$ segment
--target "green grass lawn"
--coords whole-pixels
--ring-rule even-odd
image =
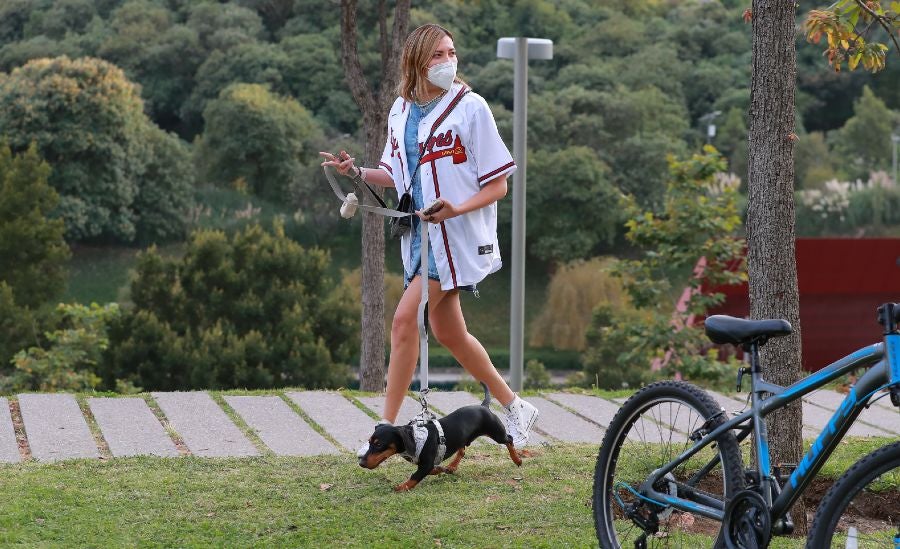
[[[395,457],[374,471],[361,469],[350,455],[308,458],[180,459],[139,458],[45,464],[30,463],[0,467],[0,493],[9,495],[0,501],[0,545],[53,546],[273,546],[286,547],[389,546],[418,547],[589,546],[595,543],[589,503],[595,447],[589,445],[546,448],[517,469],[501,447],[487,446],[470,449],[457,474],[428,478],[410,493],[393,493],[392,487],[408,478],[413,466]]]
[[[456,474],[428,478],[410,493],[395,493],[391,488],[409,477],[414,466],[394,457],[374,471],[360,468],[350,454],[301,458],[266,456],[255,458],[120,458],[109,460],[77,460],[52,464],[32,462],[0,466],[0,507],[0,545],[55,547],[163,546],[196,547],[335,547],[339,546],[412,547],[587,547],[596,545],[590,504],[597,445],[558,445],[540,448],[517,469],[501,447],[481,445],[470,448]],[[822,472],[834,476],[876,444],[852,442],[839,448],[834,465]],[[771,547],[788,548],[804,546],[800,538],[775,538]],[[707,547],[712,540],[698,536],[697,547]]]

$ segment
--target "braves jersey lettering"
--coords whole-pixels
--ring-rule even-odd
[[[482,186],[499,177],[512,174],[516,168],[509,151],[501,139],[492,115],[484,99],[472,92],[466,94],[432,133],[432,126],[448,109],[452,101],[462,90],[459,84],[455,85],[420,124],[417,137],[422,157],[419,167],[424,201],[428,204],[440,196],[454,204],[461,204],[477,193]],[[430,244],[434,252],[442,289],[447,290],[462,286],[475,284],[502,267],[496,231],[496,203],[486,207],[450,219],[430,227]],[[406,122],[409,112],[403,99],[398,97],[391,110],[388,119],[388,135],[380,165],[392,177],[399,196],[407,189],[412,167],[404,166],[400,144],[404,142]],[[401,251],[406,271],[412,270],[409,260],[410,238],[420,238],[410,232],[401,239]]]

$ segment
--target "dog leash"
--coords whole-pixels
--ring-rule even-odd
[[[422,289],[417,318],[420,348],[419,359],[420,388],[419,393],[419,400],[422,406],[422,410],[409,424],[423,425],[433,421],[437,426],[442,446],[444,439],[443,434],[436,420],[436,416],[430,409],[426,398],[429,393],[428,374],[428,337],[426,321],[426,311],[428,300],[428,284],[426,276],[421,285]],[[354,189],[359,192],[359,196],[345,194],[341,188],[335,176],[336,170],[330,166],[324,166],[323,169],[333,191],[342,203],[342,217],[344,211],[348,206],[375,214],[390,217],[403,217],[415,215],[388,208],[373,191],[369,189],[381,204],[376,206],[361,203],[360,198],[365,196],[357,182],[353,180]],[[427,220],[420,220],[421,257],[428,258],[430,242],[428,236],[430,224]]]

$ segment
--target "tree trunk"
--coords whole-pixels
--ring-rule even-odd
[[[357,165],[369,167],[377,166],[386,137],[387,114],[394,99],[399,77],[399,57],[403,41],[407,33],[411,0],[398,0],[395,7],[393,25],[389,37],[387,21],[388,17],[385,0],[378,1],[380,45],[382,59],[380,91],[376,94],[370,87],[359,60],[357,45],[357,13],[355,0],[341,0],[341,56],[346,80],[352,94],[363,115],[363,125],[366,139],[365,158]],[[360,366],[359,378],[361,390],[379,392],[383,390],[386,370],[384,356],[384,264],[385,242],[384,217],[369,213],[363,213],[361,278],[362,306]]]
[[[795,331],[789,336],[770,340],[761,350],[761,362],[766,379],[780,385],[788,385],[800,379],[801,357],[798,290],[796,273],[793,145],[796,138],[794,108],[796,80],[795,24],[795,3],[782,0],[754,0],[752,7],[752,51],[749,153],[747,236],[748,242],[748,266],[751,316],[755,319],[782,318],[790,321]],[[773,464],[798,463],[802,453],[802,414],[799,400],[766,419]],[[792,514],[799,534],[807,530],[805,509],[801,502],[794,506]]]

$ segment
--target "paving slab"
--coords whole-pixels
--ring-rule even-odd
[[[335,446],[313,429],[278,396],[224,396],[226,401],[256,433],[266,446],[278,455],[297,456],[333,454],[339,453]]]
[[[178,433],[192,454],[205,457],[256,456],[260,453],[206,392],[153,392],[152,395],[164,413],[173,429]]]
[[[445,415],[450,413],[461,407],[480,404],[482,400],[478,398],[466,391],[433,391],[428,396],[429,404],[433,406]]]
[[[22,461],[18,448],[13,425],[8,400],[0,396],[0,462],[12,463]]]
[[[621,407],[613,402],[599,397],[587,395],[564,393],[551,393],[543,395],[548,399],[564,406],[576,412],[580,415],[597,424],[604,430],[608,427],[614,416]]]
[[[834,412],[825,408],[810,403],[802,400],[803,424],[812,427],[818,434],[824,429]],[[864,423],[857,422],[852,425],[847,434],[851,436],[886,436],[886,432]]]
[[[590,442],[599,444],[603,436],[603,430],[596,425],[581,418],[569,412],[560,406],[542,397],[528,397],[524,399],[532,404],[539,410],[540,414],[534,427],[555,438],[565,442]]]
[[[876,394],[875,397],[882,397],[875,401],[874,405],[888,410],[893,413],[900,414],[900,410],[891,402],[889,394],[886,396],[881,396],[889,391],[885,390]]]
[[[113,456],[120,457],[143,455],[153,455],[167,457],[174,457],[179,455],[177,448],[143,398],[88,398],[88,405]]]
[[[418,401],[406,395],[403,400],[395,422],[396,425],[402,425],[406,424],[422,411],[422,406]],[[375,396],[373,397],[359,397],[358,400],[380,417],[383,417],[385,398],[384,396]],[[429,395],[429,406],[431,407],[431,395]],[[436,415],[441,416],[434,410],[431,411],[435,411]]]
[[[355,453],[364,442],[368,440],[374,430],[376,421],[339,393],[323,391],[308,391],[304,392],[290,392],[286,393],[314,422],[320,426],[345,449]]]
[[[742,413],[750,408],[747,393],[736,393],[729,395],[718,393],[714,391],[707,391],[726,411],[730,417],[734,417],[736,412]],[[802,429],[802,437],[805,439],[814,439],[820,434],[821,429],[804,422]]]
[[[886,410],[881,406],[874,405],[864,409],[856,421],[865,423],[882,432],[881,436],[895,436],[900,435],[900,412],[895,408],[891,410]],[[818,390],[804,396],[803,400],[821,407],[833,412],[839,408],[846,396],[835,391],[829,390]]]
[[[76,458],[100,458],[99,450],[76,400],[71,394],[19,394],[18,399],[26,434],[33,458],[43,461],[53,461]]]
[[[564,393],[554,393],[546,396],[555,401],[600,425],[605,431],[620,408],[619,403],[598,397]],[[657,443],[670,440],[669,433],[664,433],[661,424],[643,417],[635,422],[626,435],[629,439],[640,442]]]

